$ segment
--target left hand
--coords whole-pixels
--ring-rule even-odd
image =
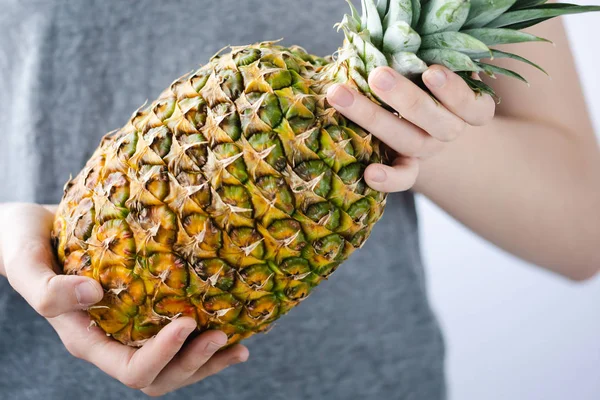
[[[491,121],[495,112],[495,103],[491,96],[475,94],[459,75],[440,65],[430,66],[422,76],[423,81],[439,103],[414,83],[388,67],[379,67],[369,75],[369,84],[374,93],[397,112],[400,117],[377,105],[366,97],[344,85],[333,85],[328,91],[327,97],[330,104],[345,116],[370,132],[398,154],[391,165],[373,164],[366,169],[364,176],[368,185],[376,190],[384,192],[408,191],[417,181],[420,161],[438,153],[445,147],[445,143],[450,142],[458,138],[468,125],[481,126]]]
[[[55,209],[33,204],[0,204],[0,274],[5,275],[10,285],[41,315],[45,317],[58,334],[66,349],[74,356],[89,362],[127,386],[140,390],[150,396],[159,396],[197,382],[218,373],[229,366],[246,361],[249,356],[248,348],[240,344],[218,351],[228,341],[225,333],[212,330],[204,332],[185,344],[186,339],[197,327],[196,321],[188,317],[180,317],[171,321],[155,336],[138,349],[124,345],[109,337],[98,327],[90,325],[90,317],[83,310],[99,302],[104,294],[102,286],[94,279],[82,276],[58,274],[60,270],[53,255],[50,236]]]

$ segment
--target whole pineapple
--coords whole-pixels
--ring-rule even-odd
[[[175,81],[154,103],[135,112],[125,127],[107,135],[79,175],[65,185],[65,193],[56,216],[53,234],[57,255],[65,273],[84,275],[98,280],[106,290],[103,301],[88,310],[92,318],[107,334],[128,345],[141,345],[174,318],[184,315],[196,319],[199,330],[218,329],[227,333],[231,344],[262,330],[305,298],[320,281],[326,278],[365,241],[384,210],[386,196],[369,188],[361,177],[369,163],[386,161],[377,139],[338,114],[325,100],[326,89],[334,82],[347,83],[378,102],[367,85],[367,76],[375,67],[387,65],[406,76],[417,79],[429,64],[438,63],[460,73],[474,91],[494,94],[490,87],[471,77],[472,72],[499,73],[524,79],[514,72],[480,62],[483,58],[508,57],[530,63],[517,55],[490,49],[489,45],[544,40],[518,30],[557,15],[596,10],[600,8],[546,3],[542,0],[379,0],[363,0],[362,17],[353,6],[339,26],[345,33],[344,45],[335,57],[318,58],[297,47],[286,48],[271,42],[231,48],[230,52],[216,56],[204,67]]]

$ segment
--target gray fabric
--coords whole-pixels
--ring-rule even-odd
[[[0,175],[0,201],[59,202],[64,181],[80,169],[105,132],[121,126],[140,104],[157,96],[164,87],[227,44],[241,44],[285,37],[317,54],[326,55],[335,51],[341,39],[331,28],[347,9],[343,0],[261,1],[257,0],[181,1],[103,0],[0,0]],[[435,319],[428,305],[419,251],[417,223],[412,193],[391,196],[385,217],[376,227],[369,241],[304,303],[279,321],[270,333],[246,341],[252,355],[249,361],[205,381],[165,397],[183,399],[422,399],[431,400],[444,399],[443,342]],[[145,399],[141,392],[129,389],[88,364],[69,355],[48,323],[39,316],[0,277],[0,399]]]

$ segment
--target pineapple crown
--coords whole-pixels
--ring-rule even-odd
[[[350,14],[346,14],[341,22],[335,25],[345,33],[344,47],[338,53],[339,61],[347,61],[350,66],[350,77],[364,93],[371,94],[367,81],[368,74],[374,69],[381,66],[389,66],[401,74],[410,78],[418,77],[430,64],[440,64],[459,74],[475,92],[495,95],[493,89],[481,81],[472,78],[472,72],[483,72],[492,77],[501,74],[527,82],[521,75],[513,71],[486,63],[481,59],[511,58],[528,64],[546,73],[541,67],[518,55],[494,49],[490,46],[506,44],[548,40],[520,30],[561,15],[600,11],[600,6],[583,6],[561,3],[546,4],[548,0],[362,0],[362,14],[347,0],[350,6]]]

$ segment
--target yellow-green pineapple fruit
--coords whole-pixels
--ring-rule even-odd
[[[337,113],[325,100],[326,89],[335,82],[346,83],[378,102],[367,84],[368,74],[378,66],[388,66],[416,81],[429,64],[440,63],[459,73],[475,92],[493,93],[490,87],[470,77],[473,72],[500,73],[523,79],[519,74],[480,61],[493,56],[529,62],[518,56],[492,49],[492,45],[543,40],[518,30],[557,15],[600,9],[547,3],[539,0],[379,0],[363,0],[362,17],[354,7],[339,25],[346,37],[336,57],[318,58],[297,47],[286,48],[271,42],[232,48],[195,72],[176,80],[154,103],[135,112],[126,126],[107,135],[81,172],[65,186],[65,194],[57,212],[53,234],[57,255],[65,273],[84,275],[98,280],[105,289],[104,299],[88,310],[93,321],[107,333],[127,345],[141,345],[177,316],[187,316],[196,319],[199,331],[216,328],[227,333],[231,344],[262,330],[301,301],[363,243],[384,211],[386,196],[367,187],[362,173],[370,163],[386,161],[377,139]],[[370,290],[367,282],[356,291]]]

